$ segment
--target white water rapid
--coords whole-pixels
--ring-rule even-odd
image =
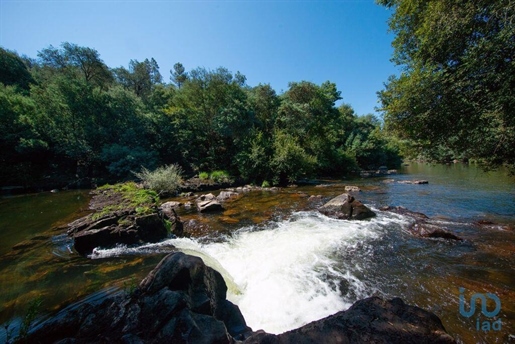
[[[238,305],[248,324],[254,330],[262,329],[270,333],[281,333],[346,309],[356,300],[369,296],[375,292],[374,287],[365,285],[356,274],[366,273],[366,266],[372,255],[370,242],[380,240],[392,228],[398,230],[405,221],[400,215],[381,215],[368,221],[350,221],[334,220],[315,212],[297,212],[288,220],[272,224],[265,229],[252,227],[242,228],[220,242],[201,243],[197,240],[184,238],[172,239],[156,244],[150,244],[136,248],[127,248],[121,247],[103,250],[96,249],[91,258],[102,258],[128,254],[165,251],[172,245],[188,254],[200,256],[208,266],[212,267],[222,274],[228,285],[228,299]]]

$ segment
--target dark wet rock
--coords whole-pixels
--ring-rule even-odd
[[[429,219],[429,217],[423,213],[417,212],[412,211],[404,207],[400,206],[386,206],[379,208],[382,211],[387,211],[403,215],[409,216],[416,219]]]
[[[425,221],[418,221],[409,228],[411,233],[417,236],[428,238],[439,238],[457,240],[462,240],[461,238],[452,233],[445,229],[444,229],[437,225],[429,223]]]
[[[239,308],[226,299],[227,287],[221,275],[216,271],[204,265],[200,258],[177,252],[165,257],[158,265],[140,284],[136,291],[130,295],[123,294],[111,295],[100,301],[93,299],[65,309],[55,316],[36,326],[30,333],[26,341],[31,343],[46,342],[104,343],[111,342],[148,343],[232,343],[234,339],[244,339],[251,334],[251,329],[247,326]]]
[[[256,333],[243,343],[248,344],[287,344],[322,343],[326,344],[347,343],[447,343],[455,343],[454,339],[447,334],[440,320],[437,316],[418,307],[407,305],[400,299],[384,300],[377,297],[371,297],[357,302],[346,311],[339,312],[329,317],[308,324],[298,329],[277,335],[268,334],[263,332]]]
[[[111,217],[94,222],[91,226],[79,231],[72,230],[75,250],[82,255],[90,254],[96,246],[106,248],[113,247],[119,244],[124,244],[129,245],[160,241],[168,236],[168,232],[161,217],[156,213],[152,214],[144,215],[140,216],[132,215],[125,217]]]
[[[209,212],[216,212],[223,211],[224,209],[221,203],[215,199],[211,199],[213,200],[205,200],[197,201],[197,207],[198,211],[202,213]]]
[[[375,216],[375,213],[359,201],[355,199],[352,195],[345,193],[334,198],[328,202],[318,209],[321,213],[327,216],[338,219],[344,219],[361,220],[373,217]]]
[[[415,221],[408,228],[411,234],[419,237],[428,238],[439,238],[455,240],[462,240],[462,239],[440,225],[434,222],[426,215],[422,213],[418,212],[411,211],[403,207],[397,206],[398,207],[386,206],[379,209],[382,211],[387,211],[399,214],[410,217]]]
[[[447,334],[439,318],[435,315],[420,308],[408,305],[398,298],[389,301],[374,297],[358,301],[349,309],[282,334],[274,335],[260,331],[254,332],[247,326],[244,318],[238,307],[226,299],[227,287],[221,275],[204,264],[202,259],[179,252],[175,252],[166,256],[147,276],[132,294],[118,293],[103,297],[94,296],[68,307],[49,319],[35,326],[29,333],[27,342],[34,343],[60,342],[91,343],[121,342],[126,343],[233,343],[237,342],[249,344],[282,343],[422,343],[455,343],[452,337]]]
[[[177,214],[173,208],[170,213],[165,213],[164,215],[169,225],[169,233],[178,237],[182,237],[185,235],[184,226],[183,222],[181,221],[179,216]]]

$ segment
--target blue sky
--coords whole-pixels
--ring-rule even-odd
[[[245,75],[250,86],[268,82],[278,93],[287,90],[289,82],[306,80],[319,84],[327,80],[334,82],[342,93],[343,102],[351,104],[358,114],[374,113],[374,108],[378,105],[376,93],[391,74],[398,72],[390,61],[392,53],[391,43],[393,36],[388,33],[387,21],[391,13],[371,0],[339,1],[106,1],[48,1],[0,0],[0,46],[35,58],[38,51],[50,45],[58,46],[64,41],[96,49],[109,67],[128,66],[130,59],[142,60],[153,57],[158,63],[164,79],[169,80],[169,71],[175,62],[180,62],[189,70],[198,67],[213,69],[222,66],[233,72],[239,71]]]

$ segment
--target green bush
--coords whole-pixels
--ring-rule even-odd
[[[182,171],[181,167],[176,164],[171,165],[166,165],[158,168],[153,171],[150,171],[144,167],[143,167],[141,172],[137,173],[134,173],[138,178],[142,180],[145,187],[156,191],[159,193],[175,193],[179,187],[183,180],[181,174],[182,176]]]
[[[261,187],[265,188],[270,187],[270,183],[269,182],[265,180],[262,184]]]
[[[200,172],[199,175],[199,177],[201,180],[205,180],[209,179],[209,173],[207,172]]]
[[[219,170],[215,170],[217,171],[213,171],[210,175],[210,179],[218,183],[231,183],[232,181],[231,177],[230,176],[227,171]]]

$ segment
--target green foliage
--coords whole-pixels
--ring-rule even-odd
[[[17,86],[20,90],[28,91],[31,83],[35,83],[34,82],[33,78],[28,69],[24,61],[15,53],[0,47],[0,82],[7,86]]]
[[[316,157],[308,154],[299,144],[298,139],[291,135],[284,132],[277,132],[275,138],[273,145],[274,149],[274,155],[271,164],[276,176],[281,184],[294,181],[300,177],[308,175],[314,170],[316,163]]]
[[[286,182],[312,174],[340,176],[356,169],[356,164],[381,164],[395,154],[395,143],[390,142],[378,123],[363,124],[349,105],[334,106],[341,96],[334,83],[325,82],[320,85],[304,81],[291,83],[287,91],[280,96],[268,85],[248,86],[244,75],[239,72],[233,73],[222,67],[212,70],[197,68],[187,72],[182,64],[176,63],[171,73],[172,84],[164,84],[156,61],[152,58],[143,61],[131,60],[127,68],[108,69],[96,50],[64,42],[59,48],[49,47],[39,52],[37,61],[21,58],[8,50],[0,50],[1,74],[0,99],[0,183],[12,185],[28,184],[37,180],[47,182],[51,176],[60,182],[63,176],[73,180],[90,178],[121,181],[131,178],[131,171],[144,167],[138,175],[146,185],[160,192],[175,192],[183,170],[169,171],[165,167],[154,170],[157,165],[184,166],[186,175],[194,175],[202,171],[215,171],[210,174],[199,173],[200,177],[223,182],[237,176],[259,185],[265,181]]]
[[[101,153],[100,158],[106,165],[109,172],[120,179],[124,179],[129,177],[133,174],[130,172],[141,166],[145,166],[147,168],[155,168],[157,164],[157,156],[155,152],[146,151],[140,147],[131,148],[126,146],[122,146],[118,144],[112,144],[104,147]]]
[[[492,168],[504,163],[512,166],[515,172],[515,99],[515,65],[513,61],[515,46],[513,42],[515,35],[515,4],[508,0],[493,1],[479,0],[451,1],[381,0],[381,4],[394,9],[389,25],[396,36],[394,42],[394,62],[404,67],[400,77],[391,77],[379,95],[387,129],[402,139],[410,140],[420,154],[442,160],[452,157],[464,156],[477,159]]]
[[[200,172],[199,175],[199,177],[201,180],[205,180],[209,179],[209,173],[207,172]]]
[[[152,171],[149,170],[143,167],[141,172],[137,173],[134,173],[138,178],[142,180],[145,186],[160,193],[166,192],[167,193],[175,193],[179,187],[182,182],[182,168],[178,165],[174,164],[172,165],[168,165],[162,166]]]
[[[108,205],[91,215],[93,221],[109,215],[110,213],[127,209],[135,209],[137,214],[142,215],[151,213],[159,201],[159,195],[153,190],[143,189],[133,182],[128,182],[124,183],[120,183],[112,185],[107,184],[96,189],[107,194],[109,198],[115,199],[119,199],[116,204]]]
[[[232,181],[232,179],[227,171],[221,170],[217,170],[210,173],[210,179],[218,183],[231,183]]]
[[[265,180],[266,181],[263,181],[261,186],[262,188],[266,188],[271,186],[269,182]]]

